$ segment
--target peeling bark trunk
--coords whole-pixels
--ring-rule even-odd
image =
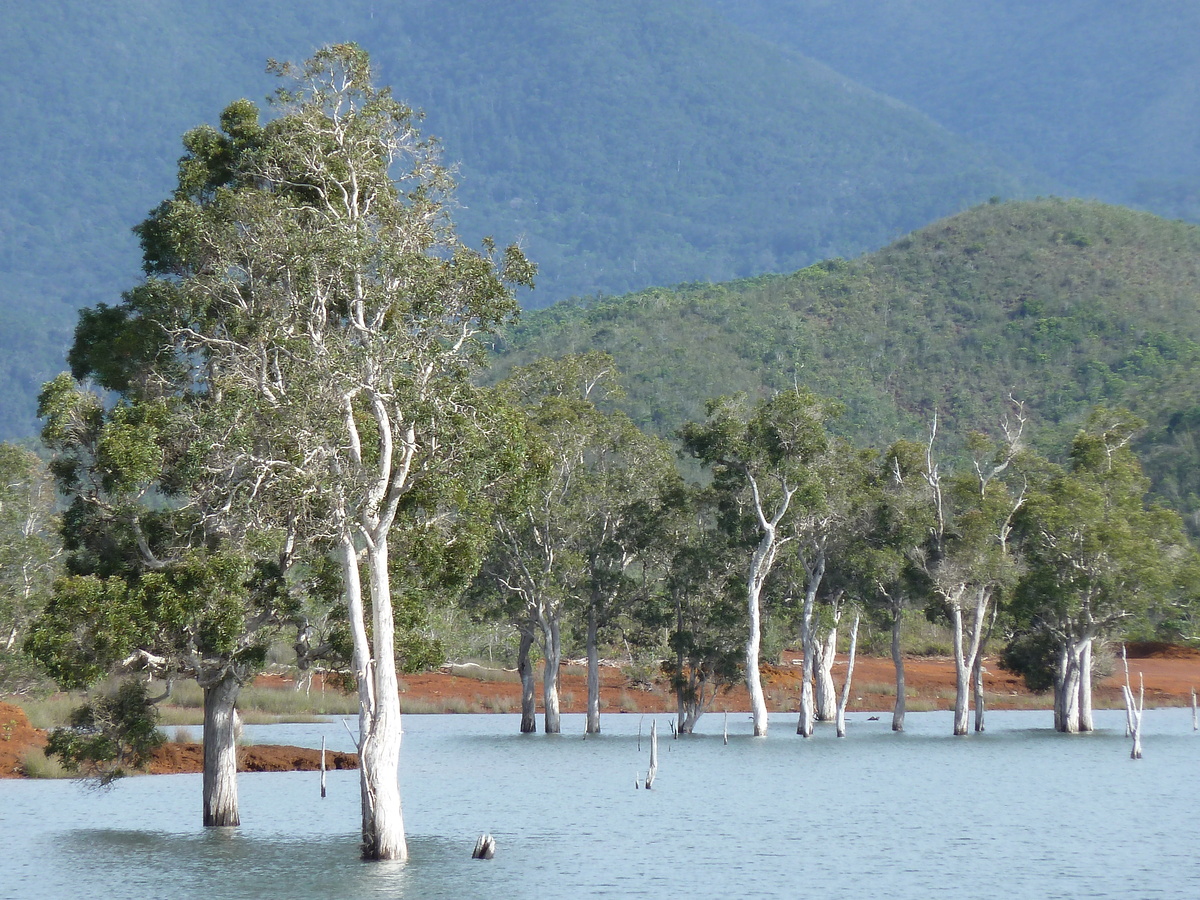
[[[832,673],[832,669],[836,658],[837,624],[835,623],[822,642],[814,642],[817,648],[817,663],[815,674],[815,698],[816,702],[815,717],[818,721],[833,721],[836,716],[837,696],[836,688]]]
[[[398,769],[402,732],[394,649],[394,624],[387,559],[388,555],[386,537],[377,535],[367,555],[372,607],[375,650],[371,675],[373,700],[368,733],[360,739],[360,779],[367,804],[364,808],[362,856],[368,860],[405,860],[407,855],[398,779]]]
[[[804,599],[801,622],[802,664],[802,677],[799,720],[796,733],[804,737],[812,737],[814,730],[815,713],[814,706],[813,681],[817,651],[813,625],[813,616],[816,591],[824,570],[823,558],[810,576]]]
[[[589,606],[588,615],[587,646],[587,711],[586,734],[599,734],[601,730],[600,721],[600,687],[597,636],[598,627],[595,602]]]
[[[679,721],[678,733],[682,734],[690,734],[694,733],[695,726],[703,711],[700,703],[689,703],[684,705],[684,716]]]
[[[517,662],[517,668],[521,686],[521,714],[520,733],[527,734],[536,732],[535,678],[530,657],[530,653],[534,640],[533,630],[529,627],[521,627],[519,632],[520,638]]]
[[[891,635],[891,653],[895,671],[896,698],[894,705],[892,721],[892,731],[903,732],[906,709],[906,684],[904,659],[901,649],[902,610],[899,605],[894,603],[892,611],[893,617]]]
[[[836,709],[836,732],[838,737],[844,737],[846,732],[845,713],[851,690],[856,654],[857,635],[860,623],[861,616],[856,614],[851,631],[848,652],[847,670],[846,675]]]
[[[975,716],[974,729],[976,733],[983,733],[985,729],[985,721],[986,703],[984,689],[982,659],[982,654],[977,652],[972,670],[972,690],[974,701]]]
[[[217,682],[204,686],[203,777],[203,820],[205,826],[236,826],[240,824],[237,783],[236,702],[242,685],[233,672],[225,671]]]
[[[955,662],[955,679],[956,695],[955,700],[953,734],[959,736],[967,734],[968,702],[969,670],[965,662],[962,611],[956,604],[951,611],[953,645]]]
[[[758,573],[752,571],[751,582],[748,592],[749,634],[746,646],[746,672],[753,724],[753,734],[757,737],[767,735],[768,715],[759,667],[759,661],[761,645],[761,629],[760,586],[753,583]]]
[[[544,657],[543,684],[544,728],[545,734],[557,734],[561,732],[561,720],[558,685],[558,678],[561,659],[561,642],[559,624],[555,619],[549,618],[543,623]]]
[[[1061,674],[1056,681],[1056,729],[1063,733],[1077,734],[1080,729],[1079,690],[1080,680],[1080,645],[1070,641],[1064,648],[1060,655]]]
[[[1079,672],[1079,727],[1081,732],[1090,732],[1095,729],[1092,706],[1092,653],[1093,639],[1089,637],[1081,641]]]

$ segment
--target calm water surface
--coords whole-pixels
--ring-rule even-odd
[[[773,715],[768,739],[752,739],[748,716],[730,716],[730,744],[723,745],[719,714],[701,720],[703,734],[675,742],[660,735],[660,767],[653,791],[635,790],[635,777],[647,767],[649,716],[609,715],[601,737],[583,738],[583,717],[565,716],[563,736],[519,736],[515,715],[408,716],[400,773],[412,859],[406,864],[364,864],[357,860],[358,774],[330,772],[328,799],[320,800],[317,773],[253,774],[240,777],[242,828],[202,829],[199,775],[132,778],[100,793],[71,782],[0,781],[0,898],[221,900],[225,898],[464,898],[654,897],[991,898],[1200,898],[1197,798],[1200,794],[1200,743],[1185,709],[1146,712],[1143,761],[1130,761],[1121,712],[1099,712],[1097,734],[1071,737],[1055,735],[1047,712],[992,712],[987,735],[953,739],[949,712],[910,714],[905,735],[858,714],[843,741],[826,729],[807,742],[794,735],[795,716]],[[323,733],[332,749],[353,749],[340,721],[310,725],[247,727],[249,741],[319,746]],[[476,836],[485,830],[497,836],[498,854],[490,863],[468,858]],[[660,732],[668,730],[669,716],[657,716]]]

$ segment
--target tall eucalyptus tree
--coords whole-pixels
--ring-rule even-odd
[[[938,430],[936,416],[930,431],[921,476],[927,484],[932,523],[918,564],[928,583],[933,603],[930,610],[949,619],[954,651],[956,690],[953,725],[954,735],[967,734],[971,686],[974,678],[977,709],[976,730],[982,730],[981,656],[998,590],[1014,581],[1016,573],[1011,542],[1012,525],[1026,498],[1024,482],[1017,476],[1011,486],[1003,477],[1020,455],[1025,416],[1022,406],[1015,404],[1014,413],[1003,421],[1003,439],[995,442],[982,435],[972,435],[973,471],[945,475],[933,453]]]
[[[751,407],[745,397],[727,397],[709,401],[705,423],[687,423],[680,432],[685,449],[713,470],[715,486],[722,498],[724,525],[748,551],[745,584],[747,611],[745,666],[755,736],[767,735],[768,715],[759,667],[760,663],[763,590],[782,549],[792,539],[786,531],[792,519],[820,498],[822,487],[810,463],[827,449],[828,441],[823,424],[828,415],[827,406],[805,390],[797,389],[780,393]]]
[[[515,312],[514,285],[531,283],[532,268],[518,249],[471,251],[457,237],[448,210],[452,184],[432,142],[420,136],[413,111],[373,84],[367,53],[350,44],[325,47],[301,65],[271,64],[283,83],[271,100],[273,116],[263,124],[253,103],[237,100],[222,113],[220,130],[204,126],[186,134],[177,190],[139,227],[148,278],[116,309],[96,313],[123,320],[130,342],[148,348],[149,380],[178,405],[191,465],[191,487],[213,528],[237,534],[270,527],[331,550],[340,564],[358,695],[363,857],[399,860],[407,856],[397,775],[401,737],[392,592],[418,589],[438,556],[475,522],[465,508],[473,495],[461,476],[476,455],[507,444],[508,419],[493,416],[468,377],[483,355],[478,338]],[[395,547],[410,566],[390,565]],[[413,582],[392,587],[394,571]],[[472,553],[447,557],[470,566]]]
[[[288,551],[279,535],[256,534],[251,541],[233,542],[209,528],[186,492],[188,464],[174,438],[176,420],[167,404],[147,399],[127,384],[125,395],[113,405],[64,374],[44,387],[39,409],[58,487],[68,502],[62,524],[67,576],[58,580],[26,644],[64,688],[87,688],[109,675],[149,674],[166,682],[165,700],[174,681],[193,678],[204,690],[203,824],[233,826],[240,822],[236,779],[235,706],[242,685],[263,667],[269,643],[285,625],[301,627],[301,601],[285,584]],[[110,701],[96,698],[78,717],[95,739],[58,737],[69,762],[84,762],[105,781],[123,773],[122,732],[141,734],[148,727],[134,720],[156,718],[152,701],[144,691],[123,693],[114,707],[124,718],[110,729],[95,725],[112,717],[98,714]]]
[[[742,677],[744,616],[739,587],[741,565],[738,549],[718,525],[717,495],[712,489],[689,485],[679,479],[669,484],[643,523],[645,538],[642,557],[645,591],[634,609],[635,619],[649,631],[667,634],[663,672],[669,677],[676,699],[678,733],[692,734],[700,717],[709,709],[722,691],[726,691]]]
[[[1129,445],[1143,424],[1125,410],[1096,409],[1072,443],[1068,468],[1055,471],[1030,493],[1029,501],[1018,518],[1016,531],[1027,566],[1015,592],[1014,612],[1027,645],[1041,643],[1048,653],[1054,691],[1055,728],[1064,733],[1092,730],[1092,651],[1094,642],[1114,632],[1125,621],[1143,616],[1159,604],[1196,605],[1196,553],[1187,540],[1179,514],[1147,500],[1149,483]]]
[[[631,570],[639,556],[643,521],[659,496],[661,482],[675,476],[673,461],[665,442],[642,434],[622,412],[604,412],[597,404],[618,393],[616,366],[607,354],[592,353],[540,361],[516,370],[502,386],[503,393],[526,413],[531,447],[531,478],[523,485],[523,503],[498,510],[497,539],[482,574],[487,584],[497,588],[522,641],[517,664],[523,679],[523,696],[528,697],[530,634],[538,633],[544,661],[543,688],[544,729],[556,734],[561,728],[557,685],[565,617],[576,614],[585,625],[588,668],[587,732],[600,731],[598,647],[601,628],[620,612],[620,597],[629,595]],[[522,731],[529,730],[531,710],[523,708]]]

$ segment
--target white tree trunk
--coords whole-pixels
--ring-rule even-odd
[[[588,615],[587,646],[587,688],[588,692],[587,703],[586,734],[599,734],[601,730],[600,721],[600,689],[596,608],[594,603],[589,606]]]
[[[813,684],[817,653],[816,642],[813,625],[813,616],[816,590],[823,572],[823,562],[819,562],[814,575],[810,576],[806,590],[801,619],[802,669],[802,677],[799,719],[796,732],[803,737],[813,736],[815,718]]]
[[[1056,731],[1061,732],[1065,731],[1065,712],[1066,708],[1065,691],[1065,681],[1069,664],[1069,648],[1065,645],[1057,648],[1057,658],[1054,669],[1053,681],[1054,715],[1054,727]]]
[[[536,732],[535,677],[530,656],[534,638],[532,626],[522,626],[519,632],[520,638],[517,662],[517,668],[521,686],[521,712],[520,733],[527,734]]]
[[[851,632],[848,653],[847,670],[846,675],[836,709],[836,732],[838,737],[844,737],[846,732],[845,714],[850,694],[856,654],[857,635],[860,623],[861,615],[856,613]]]
[[[559,623],[553,616],[545,618],[542,623],[544,647],[543,694],[544,716],[544,733],[549,734],[557,734],[561,732],[561,720],[558,685],[558,679],[561,660],[561,643]]]
[[[894,603],[891,640],[891,653],[895,671],[895,677],[896,697],[894,705],[892,721],[892,731],[903,732],[906,709],[906,684],[904,660],[901,647],[902,608]]]
[[[236,702],[242,685],[234,673],[226,671],[216,682],[204,686],[203,777],[203,820],[205,826],[236,826],[240,824],[237,783]]]
[[[987,588],[977,588],[969,639],[965,634],[961,597],[967,592],[964,587],[956,598],[950,603],[955,663],[956,691],[953,734],[959,736],[968,734],[969,698],[971,677],[980,654],[984,623],[991,594]]]
[[[1063,733],[1077,734],[1080,729],[1079,693],[1080,673],[1080,646],[1073,641],[1069,641],[1060,653],[1060,670],[1056,677],[1056,729]]]
[[[371,676],[374,701],[368,734],[360,736],[360,777],[364,796],[363,835],[363,858],[370,860],[403,860],[408,858],[398,781],[398,769],[402,732],[394,644],[394,621],[388,569],[388,552],[386,536],[377,535],[367,554],[374,628],[374,650]]]
[[[1092,654],[1093,640],[1090,636],[1081,641],[1080,649],[1079,680],[1079,727],[1081,732],[1090,732],[1095,730],[1092,705]]]
[[[976,733],[983,733],[985,729],[986,700],[985,695],[983,675],[982,654],[977,652],[972,669],[972,690],[975,714],[974,721],[974,729]]]
[[[817,649],[817,665],[815,671],[815,695],[816,703],[815,716],[818,721],[829,722],[836,718],[837,693],[832,671],[836,656],[837,634],[838,629],[836,622],[821,642],[814,642]]]
[[[652,724],[650,736],[650,757],[649,766],[645,782],[645,789],[650,790],[656,777],[658,762],[658,752],[657,737],[656,720],[652,720]]]
[[[759,667],[761,640],[761,616],[760,599],[761,587],[756,581],[757,572],[752,570],[748,592],[749,633],[746,646],[746,670],[747,684],[750,700],[754,736],[766,736],[768,727],[768,715]]]
[[[951,609],[952,636],[955,665],[955,683],[956,691],[954,713],[953,734],[959,736],[967,734],[969,679],[970,670],[965,659],[962,610],[955,603]]]

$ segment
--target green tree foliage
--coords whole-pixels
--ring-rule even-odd
[[[50,466],[68,506],[61,519],[68,577],[59,579],[24,644],[64,688],[89,688],[111,675],[154,676],[170,687],[177,679],[194,679],[206,692],[204,824],[238,825],[233,718],[238,689],[264,666],[269,643],[287,626],[308,631],[300,583],[289,584],[287,570],[291,561],[282,536],[258,533],[237,539],[220,529],[196,494],[192,456],[183,441],[178,399],[160,393],[148,372],[154,353],[124,355],[118,368],[93,348],[120,344],[128,337],[120,322],[97,311],[82,316],[78,348],[72,355],[78,377],[94,374],[101,385],[119,393],[112,404],[65,374],[45,385],[39,409],[46,422],[42,439],[54,455]],[[95,773],[105,780],[115,752],[118,771],[145,755],[114,750],[139,737],[130,712],[137,707],[118,694],[117,708],[105,709],[111,698],[94,699],[77,714],[78,741],[63,734],[55,744],[69,765],[78,765],[92,752]],[[222,795],[212,793],[218,757],[228,766]],[[228,726],[218,733],[207,726],[218,718]]]
[[[61,549],[53,481],[44,464],[36,454],[15,445],[0,443],[0,693],[23,693],[37,688],[43,680],[37,664],[21,649],[29,628],[39,614],[50,594],[52,584],[61,567]]]
[[[574,616],[584,634],[589,664],[589,732],[600,731],[598,650],[603,632],[625,616],[645,533],[643,523],[657,503],[665,482],[676,479],[672,456],[664,441],[642,435],[623,413],[602,411],[597,404],[619,392],[617,371],[605,354],[585,354],[541,361],[513,372],[500,389],[513,405],[525,410],[531,447],[530,466],[518,500],[497,510],[497,538],[477,584],[476,597],[514,622],[522,640],[517,667],[528,676],[529,635],[537,633],[545,663],[543,686],[546,732],[559,731],[557,675],[562,653],[563,630]],[[522,728],[532,729],[532,709],[525,708]]]
[[[1142,422],[1126,411],[1098,408],[1072,443],[1068,468],[1054,471],[1033,491],[1016,521],[1025,567],[1011,605],[1020,631],[1006,657],[1007,663],[1027,673],[1032,686],[1042,686],[1051,679],[1055,690],[1056,728],[1070,732],[1091,729],[1091,657],[1093,641],[1109,636],[1132,621],[1163,614],[1158,609],[1195,607],[1195,550],[1187,541],[1178,514],[1146,499],[1149,485],[1130,447]]]
[[[156,701],[149,696],[146,685],[140,681],[123,681],[112,693],[104,694],[72,712],[68,727],[56,729],[48,736],[45,752],[60,758],[66,768],[79,773],[103,786],[143,769],[151,760],[153,751],[166,740],[157,728],[158,714]]]
[[[692,733],[698,721],[720,695],[744,677],[745,629],[742,570],[744,563],[726,531],[719,527],[717,496],[713,490],[679,482],[667,490],[642,524],[646,534],[643,560],[648,573],[647,590],[641,602],[634,607],[634,617],[649,631],[667,633],[666,654],[660,666],[670,680],[676,699],[678,733]]]
[[[930,587],[924,565],[926,541],[936,526],[936,514],[927,496],[928,483],[925,478],[926,448],[913,442],[902,440],[893,443],[879,458],[873,509],[869,509],[861,546],[860,569],[863,602],[868,614],[891,632],[891,653],[895,670],[896,697],[891,728],[896,731],[903,731],[906,709],[905,670],[902,643],[902,628],[906,612],[924,601]]]
[[[790,518],[785,533],[790,546],[778,570],[778,583],[772,589],[785,601],[789,615],[798,622],[797,630],[803,652],[802,685],[798,734],[812,736],[814,719],[829,721],[836,717],[836,703],[832,668],[837,649],[839,624],[846,609],[862,603],[866,591],[864,567],[868,562],[864,541],[875,498],[871,452],[858,451],[843,439],[826,438],[822,449],[806,461],[807,477],[814,488],[807,492],[798,514]]]

